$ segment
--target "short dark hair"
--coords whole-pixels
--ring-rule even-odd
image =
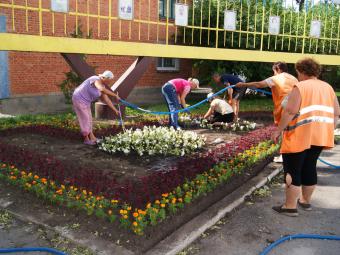
[[[300,73],[304,74],[308,76],[312,76],[319,77],[319,76],[321,72],[321,65],[316,61],[312,58],[304,58],[306,59],[299,60],[295,65],[295,69]]]
[[[275,62],[273,65],[273,70],[274,68],[277,72],[279,70],[283,72],[288,72],[288,67],[286,63],[284,62],[278,61],[280,62]]]
[[[216,72],[214,72],[212,76],[213,77],[220,77],[221,76],[220,73]]]

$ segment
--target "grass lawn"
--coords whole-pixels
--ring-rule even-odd
[[[340,97],[340,91],[337,91],[335,92],[337,97]]]

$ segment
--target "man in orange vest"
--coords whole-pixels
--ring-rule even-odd
[[[312,59],[308,58],[296,63],[296,69],[298,76],[300,82],[295,85],[290,95],[277,129],[272,135],[272,139],[277,142],[280,135],[283,133],[281,148],[285,176],[286,190],[286,199],[284,205],[272,207],[276,212],[290,216],[298,216],[297,205],[306,210],[311,210],[311,198],[317,182],[317,175],[316,168],[317,160],[322,150],[334,147],[334,130],[340,114],[340,109],[338,100],[332,87],[327,83],[318,79],[321,69],[320,65]]]
[[[288,69],[286,62],[275,62],[272,68],[274,75],[262,81],[257,82],[239,83],[235,87],[248,87],[263,88],[267,87],[271,88],[272,93],[272,97],[274,105],[274,109],[273,113],[275,126],[276,124],[277,126],[280,121],[283,109],[282,103],[291,91],[293,87],[298,81],[295,77],[287,73]],[[282,157],[277,157],[273,160],[276,162],[282,162]]]

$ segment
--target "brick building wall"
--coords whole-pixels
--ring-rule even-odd
[[[53,53],[9,52],[8,57],[10,97],[37,95],[42,95],[54,93],[60,93],[59,85],[65,77],[64,73],[70,70],[67,64],[59,54]],[[146,24],[135,22],[117,20],[112,20],[112,40],[137,41],[160,43],[165,41],[165,26],[153,24]],[[191,74],[191,60],[180,60],[180,66],[179,71],[173,72],[160,72],[156,70],[157,60],[156,58],[136,86],[140,88],[153,87],[159,87],[168,80],[177,77],[188,78]],[[33,11],[27,11],[28,22],[26,27],[26,10],[14,10],[15,23],[13,28],[12,21],[12,9],[0,7],[0,15],[5,15],[7,19],[7,32],[24,33],[39,35],[39,17],[37,12]],[[117,78],[131,65],[135,58],[131,57],[119,56],[88,55],[87,61],[91,66],[95,66],[98,74],[107,69],[112,71]],[[66,35],[64,30],[65,26],[64,14],[56,13],[54,16],[55,29],[53,34],[52,23],[52,14],[43,12],[43,35],[55,36],[69,36],[76,31],[76,16],[66,16]],[[91,38],[96,39],[108,39],[109,24],[107,20],[101,19],[98,27],[98,22],[97,18],[78,17],[78,25],[81,25],[83,34],[86,35],[87,31],[91,31]],[[147,0],[136,0],[134,6],[134,18],[140,20],[145,20],[158,21],[157,0],[150,0],[150,12]],[[99,13],[105,16],[109,14],[108,5],[108,0],[100,0]],[[98,14],[98,0],[89,1],[89,14]],[[87,0],[78,0],[78,12],[87,12]],[[112,16],[117,16],[117,12],[118,0],[112,0]],[[27,0],[28,6],[34,7],[38,7],[38,0]],[[70,4],[70,12],[76,12],[75,0],[69,0]],[[50,0],[42,1],[42,8],[50,9]],[[14,0],[14,4],[25,5],[25,0]],[[0,2],[11,4],[13,0],[1,0]],[[174,28],[170,26],[170,38],[174,32]],[[121,27],[121,33],[119,33],[119,27]],[[87,26],[89,20],[89,30]]]

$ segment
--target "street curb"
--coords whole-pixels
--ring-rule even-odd
[[[14,202],[3,200],[5,199],[0,199],[0,208],[7,211],[17,219],[24,222],[28,223],[32,223],[36,225],[40,226],[50,231],[54,232],[58,234],[64,238],[68,239],[77,245],[90,249],[94,254],[101,255],[110,255],[114,254],[125,255],[133,255],[133,252],[115,244],[111,242],[102,239],[98,237],[96,237],[89,233],[87,233],[87,237],[84,235],[80,236],[79,233],[72,230],[57,226],[56,227],[52,227],[45,223],[44,222],[44,216],[40,219],[33,215],[29,214],[17,213],[7,208]]]
[[[188,222],[163,240],[154,247],[145,253],[147,255],[175,255],[187,247],[193,242],[200,237],[203,233],[214,225],[229,213],[230,213],[243,203],[246,197],[252,194],[257,189],[262,187],[269,182],[283,170],[283,166],[276,168],[273,172],[269,168],[270,163],[266,168],[266,169],[230,194],[210,207],[199,215]]]

